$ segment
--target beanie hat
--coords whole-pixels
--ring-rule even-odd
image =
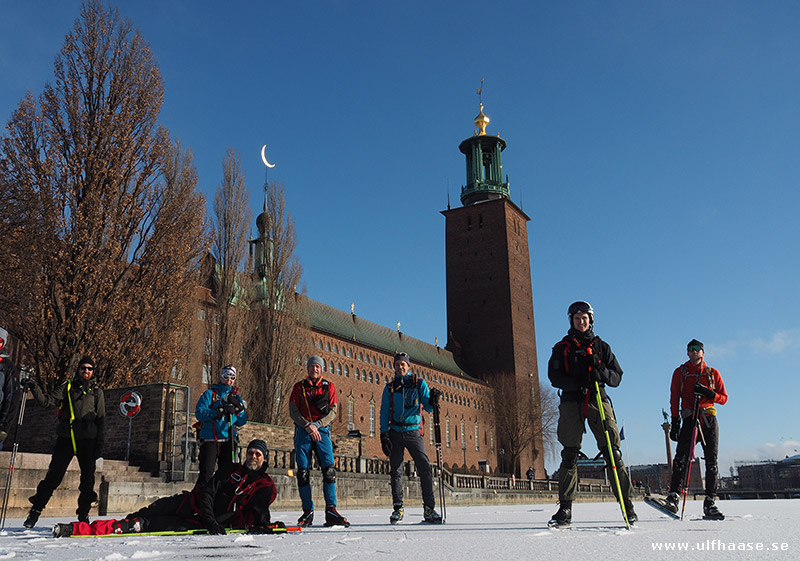
[[[699,346],[701,351],[702,349],[703,351],[703,343],[695,339],[692,339],[687,345],[687,352],[689,348],[690,347],[695,346]]]
[[[403,361],[405,361],[410,367],[410,357],[407,353],[403,352],[399,352],[395,354],[394,358],[394,362]]]
[[[325,363],[323,359],[320,357],[316,355],[314,355],[309,358],[306,365],[307,368],[312,365],[315,364],[319,365],[324,372],[325,367]]]
[[[237,372],[235,367],[231,365],[223,367],[220,373],[220,380],[223,381],[227,378],[231,378],[235,380],[237,376]]]
[[[91,357],[87,356],[83,356],[78,363],[78,367],[85,364],[91,365],[94,369],[95,366],[95,362]]]
[[[253,448],[261,451],[262,455],[266,457],[268,450],[266,443],[260,439],[254,439],[248,444],[247,449]]]

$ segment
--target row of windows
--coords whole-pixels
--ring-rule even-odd
[[[451,421],[448,417],[445,421],[445,447],[451,448]],[[477,420],[474,423],[474,447],[475,451],[480,451],[479,424]],[[466,449],[465,444],[465,423],[462,419],[460,423],[460,433],[456,433],[455,440],[459,440],[459,434],[461,435],[462,445],[462,449]],[[490,431],[484,434],[485,443],[489,445],[492,452],[494,452],[494,433]],[[432,446],[434,443],[434,430],[429,430],[429,441]],[[430,426],[433,426],[432,415],[430,421]]]
[[[412,366],[410,372],[429,382],[433,382],[462,391],[482,396],[487,396],[486,390],[477,386],[469,385],[461,381],[445,376]],[[311,344],[321,350],[353,358],[354,354],[352,349],[343,345],[339,347],[336,343],[326,342],[319,338],[316,342],[311,338]],[[486,409],[482,402],[462,396],[451,395],[445,392],[445,401],[482,410]],[[391,361],[368,353],[358,352],[355,358],[362,361],[392,370]],[[360,370],[355,368],[355,379],[380,384],[380,374]],[[348,366],[328,360],[327,371],[350,378],[350,371]],[[383,375],[383,383],[388,382],[389,376]]]

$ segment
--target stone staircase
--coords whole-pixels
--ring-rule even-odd
[[[193,481],[165,483],[158,477],[154,477],[123,461],[104,459],[96,474],[96,490],[99,496],[98,505],[92,508],[91,517],[132,512],[160,497],[173,494],[193,488]],[[45,476],[50,460],[50,454],[20,453],[16,457],[14,474],[8,501],[7,518],[24,518],[31,506],[27,498],[34,494],[37,485]],[[77,459],[73,458],[61,484],[49,502],[43,515],[49,517],[75,518],[80,472]],[[11,451],[0,451],[0,484],[5,491]]]

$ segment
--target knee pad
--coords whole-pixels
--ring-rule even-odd
[[[302,487],[309,486],[310,482],[310,473],[309,469],[298,469],[297,473],[298,487]]]
[[[706,470],[707,474],[707,477],[712,476],[716,477],[718,473],[718,466],[715,462],[714,464],[707,464]]]
[[[335,483],[336,476],[336,472],[334,466],[330,465],[322,469],[323,483]]]
[[[618,448],[612,447],[613,454],[614,460],[614,466],[622,466],[622,456],[621,452]],[[603,451],[603,456],[606,462],[607,467],[611,470],[612,465],[608,455],[608,450]]]
[[[579,449],[574,447],[566,447],[561,451],[562,461],[562,465],[568,469],[571,469],[577,467],[577,462]]]

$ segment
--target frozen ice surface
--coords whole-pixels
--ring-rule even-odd
[[[353,525],[349,528],[316,526],[287,535],[164,536],[92,538],[52,538],[51,525],[64,519],[42,518],[35,529],[24,530],[21,519],[10,519],[0,537],[0,560],[86,561],[118,561],[148,559],[171,561],[211,558],[230,559],[271,559],[292,561],[371,560],[458,561],[543,558],[548,561],[586,559],[609,561],[692,560],[764,559],[772,561],[800,559],[800,534],[796,528],[800,517],[800,500],[718,501],[726,521],[703,521],[701,500],[687,503],[685,521],[672,520],[639,500],[634,504],[640,521],[629,531],[625,528],[617,503],[574,503],[572,527],[562,529],[548,529],[546,523],[557,508],[555,504],[449,507],[446,524],[433,526],[422,523],[422,506],[406,505],[405,521],[395,526],[389,524],[390,509],[341,510]],[[300,511],[273,513],[273,519],[293,524]]]

